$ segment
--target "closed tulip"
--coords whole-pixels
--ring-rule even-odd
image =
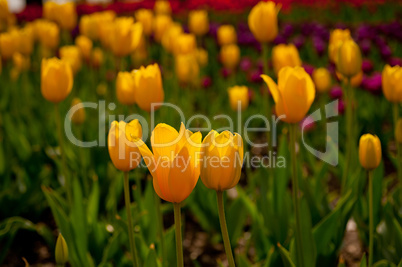
[[[233,44],[237,43],[237,34],[235,29],[233,25],[222,25],[218,28],[217,33],[217,37],[219,45],[223,46],[226,45]]]
[[[189,31],[198,36],[200,36],[205,35],[209,30],[209,23],[208,14],[206,10],[194,10],[189,13]]]
[[[18,41],[19,41],[18,37],[18,33],[15,31],[10,31],[12,32],[8,32],[2,33],[0,35],[0,49],[1,57],[5,60],[11,59],[13,55],[18,47]]]
[[[7,0],[0,0],[0,20],[7,20],[7,19],[9,16],[9,9]]]
[[[114,28],[112,38],[111,46],[113,53],[117,56],[121,57],[129,55],[138,45],[140,41],[142,34],[142,25],[139,23],[134,23],[134,20],[130,17],[119,17],[114,22]]]
[[[92,40],[85,36],[83,35],[81,35],[77,37],[75,41],[75,44],[79,49],[83,58],[84,58],[87,60],[89,60],[91,56],[91,53],[93,45]]]
[[[135,104],[135,83],[134,76],[129,72],[119,72],[116,81],[116,91],[117,99],[118,99],[120,103],[127,105],[131,105]]]
[[[305,117],[315,97],[315,89],[314,84],[311,78],[302,67],[284,67],[279,71],[278,78],[278,86],[268,75],[261,75],[261,76],[267,85],[272,95],[275,102],[275,108],[277,116],[282,120],[288,123],[298,123]]]
[[[61,28],[61,29],[70,31],[74,29],[76,27],[77,23],[77,18],[76,7],[74,2],[68,2],[63,4],[58,7],[56,15],[57,17],[57,21]]]
[[[99,68],[102,64],[104,59],[104,55],[102,49],[98,47],[97,47],[93,49],[91,58],[92,60],[92,65],[97,68]]]
[[[347,78],[351,78],[356,75],[361,71],[362,67],[362,59],[360,50],[357,44],[352,40],[347,40],[342,43],[339,49],[338,54],[338,58],[336,62],[337,71]]]
[[[15,68],[19,71],[17,72],[21,72],[29,69],[30,65],[30,58],[25,56],[18,52],[13,54],[13,62],[14,68]]]
[[[272,60],[275,73],[276,73],[277,76],[280,70],[280,69],[286,66],[292,67],[301,66],[302,62],[299,55],[297,48],[292,44],[287,45],[283,44],[281,44],[276,46],[272,49]]]
[[[259,3],[252,8],[248,17],[248,24],[251,31],[255,38],[261,43],[265,43],[273,41],[276,37],[278,33],[278,24],[277,15],[279,11],[280,7],[273,2],[269,1],[270,2],[264,2],[260,1]]]
[[[158,196],[166,201],[174,203],[180,203],[188,197],[197,183],[200,173],[199,157],[201,146],[201,139],[202,137],[200,132],[194,133],[186,129],[182,122],[180,132],[168,125],[161,123],[156,126],[153,131],[151,137],[151,143],[153,154],[145,144],[140,145],[139,148],[145,162],[153,178],[153,183],[154,189]]]
[[[61,47],[59,51],[60,57],[62,60],[69,63],[74,74],[78,72],[80,70],[81,66],[81,54],[79,48],[76,46],[70,45],[72,46],[67,46]]]
[[[154,104],[163,102],[164,98],[164,92],[162,82],[161,73],[158,64],[154,64],[152,65],[148,65],[145,69],[142,65],[140,69],[132,71],[135,81],[135,90],[136,101],[139,107],[144,110],[150,112],[151,110],[155,110],[160,107]],[[152,109],[153,103],[154,105]]]
[[[154,9],[155,13],[158,15],[170,15],[172,11],[171,8],[169,1],[163,0],[158,0],[155,2]]]
[[[177,36],[175,43],[175,49],[174,47],[175,54],[188,54],[195,53],[196,49],[196,39],[194,35],[192,34],[188,34],[184,33]]]
[[[80,124],[84,123],[86,116],[85,110],[81,101],[79,98],[74,98],[72,101],[71,106],[76,108],[75,112],[73,113],[71,117],[71,121],[75,124]]]
[[[163,47],[169,52],[173,53],[174,52],[175,52],[176,43],[178,39],[179,36],[183,33],[183,29],[181,25],[178,23],[172,23],[163,35],[162,39],[161,39]]]
[[[330,61],[334,63],[337,61],[338,56],[338,51],[343,42],[351,39],[350,31],[348,29],[344,30],[340,29],[336,29],[331,32],[330,37],[328,50]]]
[[[34,43],[34,31],[32,26],[25,26],[24,28],[19,31],[19,36],[20,40],[18,43],[18,51],[25,56],[29,56],[32,54]]]
[[[136,168],[141,160],[141,154],[138,148],[138,140],[141,140],[142,136],[142,128],[138,120],[136,119],[128,123],[121,121],[120,122],[114,121],[111,125],[108,136],[108,147],[109,155],[115,167],[123,172],[127,172]]]
[[[159,15],[155,17],[154,24],[154,39],[159,42],[163,41],[162,40],[162,38],[165,33],[169,28],[172,23],[172,20],[170,16],[166,15]]]
[[[331,85],[331,75],[327,68],[319,68],[317,69],[315,69],[312,76],[313,78],[314,83],[317,90],[317,91],[322,93],[326,92],[330,89]]]
[[[381,149],[381,143],[378,137],[374,135],[368,134],[364,134],[366,135],[361,136],[359,144],[359,158],[361,166],[369,171],[378,167],[381,161],[382,154]]]
[[[57,265],[64,266],[68,261],[68,247],[66,242],[64,238],[60,233],[59,235],[56,242],[55,251],[55,260]]]
[[[199,67],[196,56],[193,54],[180,54],[175,57],[175,69],[178,80],[182,83],[189,83],[194,82],[198,80],[199,72]]]
[[[204,139],[202,143],[201,156],[201,179],[205,186],[216,191],[223,191],[232,188],[238,184],[240,178],[243,160],[243,141],[241,136],[237,133],[233,134],[229,131],[225,131],[220,134],[213,129]]]
[[[48,59],[42,59],[41,70],[41,92],[44,98],[49,101],[55,103],[61,102],[63,100],[69,95],[72,89],[73,83],[73,76],[70,64],[62,60],[55,58]]]
[[[42,45],[46,48],[52,50],[57,48],[59,44],[60,34],[59,28],[58,27],[55,23],[47,21],[42,21],[38,23],[36,27],[38,27],[39,40]]]
[[[148,36],[152,34],[153,26],[153,19],[154,19],[152,11],[148,9],[139,9],[135,14],[136,20],[142,24],[144,34]]]
[[[397,142],[397,143],[402,144],[402,118],[400,118],[400,120],[399,118],[395,127],[395,138]]]
[[[198,48],[196,52],[197,60],[198,64],[202,67],[206,66],[208,63],[208,51],[204,49],[200,48],[199,49]]]
[[[228,91],[229,99],[232,110],[237,111],[239,107],[239,101],[240,103],[240,110],[244,110],[248,107],[249,101],[249,95],[248,88],[245,86],[235,86],[228,89]]]
[[[57,12],[58,4],[52,1],[46,1],[43,5],[43,18],[48,19],[46,20],[56,21],[57,19]]]
[[[131,58],[134,64],[137,65],[143,65],[146,60],[148,56],[148,51],[147,51],[145,38],[143,35],[138,46],[131,55]]]
[[[402,101],[402,68],[399,66],[390,67],[389,65],[386,65],[383,70],[382,75],[382,87],[384,95],[388,101],[392,102],[393,103],[401,103]]]
[[[230,44],[232,45],[227,45],[222,47],[220,53],[220,57],[222,62],[225,67],[232,70],[236,68],[239,63],[240,59],[240,50],[238,46],[234,44]]]

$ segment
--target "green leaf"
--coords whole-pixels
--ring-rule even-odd
[[[158,267],[157,256],[155,250],[156,249],[150,249],[147,256],[144,266],[151,267]]]
[[[364,254],[361,261],[359,266],[362,267],[367,267],[367,265],[366,254]]]
[[[92,185],[92,189],[88,199],[87,211],[88,225],[91,225],[97,221],[99,206],[100,192],[99,183],[97,179],[93,181]]]
[[[296,266],[293,262],[290,255],[290,252],[283,247],[279,244],[278,245],[279,251],[283,261],[285,267],[294,267]]]
[[[234,247],[237,243],[238,238],[242,235],[245,222],[247,218],[247,211],[244,207],[244,205],[243,201],[239,198],[237,198],[229,207],[227,210],[227,217],[228,231],[232,247]]]

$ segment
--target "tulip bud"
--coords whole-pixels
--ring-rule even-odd
[[[89,60],[89,59],[91,55],[92,47],[93,45],[91,39],[83,35],[81,35],[77,37],[75,41],[75,44],[79,49],[83,58]]]
[[[227,45],[222,47],[220,53],[220,57],[222,62],[225,67],[232,70],[236,68],[239,63],[240,59],[240,51],[239,47],[235,44],[230,44],[232,45]]]
[[[16,31],[11,31],[9,32],[1,33],[0,36],[0,46],[1,58],[6,60],[11,59],[13,55],[18,47],[18,36]]]
[[[322,93],[326,92],[330,89],[331,85],[331,75],[327,69],[325,68],[317,68],[319,69],[315,69],[313,73],[313,80],[317,91]]]
[[[97,47],[93,49],[92,54],[92,65],[97,68],[98,68],[102,65],[104,58],[103,52],[101,48]]]
[[[70,64],[62,60],[55,58],[49,59],[43,59],[41,66],[41,92],[44,98],[49,101],[56,103],[60,102],[66,98],[70,93],[72,89],[73,83],[73,76]]]
[[[275,73],[278,75],[280,69],[286,66],[292,67],[301,66],[302,63],[297,49],[293,44],[285,45],[286,44],[282,44],[275,46],[272,50],[272,60]]]
[[[141,160],[141,155],[139,150],[137,146],[137,141],[142,138],[142,128],[140,124],[136,118],[129,123],[121,122],[114,121],[111,126],[108,136],[108,149],[110,157],[115,167],[123,172],[127,172],[137,167]]]
[[[112,50],[115,56],[122,57],[126,56],[133,52],[140,42],[143,30],[142,29],[142,25],[139,23],[134,23],[133,18],[129,17],[120,17],[114,21],[111,45]]]
[[[248,88],[245,86],[235,86],[228,89],[229,98],[230,104],[232,110],[237,111],[239,107],[239,101],[240,103],[240,110],[244,110],[248,107],[249,101],[249,95]]]
[[[151,141],[153,154],[144,143],[138,146],[145,162],[153,178],[153,186],[158,196],[166,201],[174,203],[180,203],[186,199],[191,193],[197,183],[200,173],[200,167],[199,160],[202,136],[200,132],[193,133],[185,128],[182,122],[180,132],[166,124],[160,123],[154,129],[151,136]]]
[[[384,95],[388,101],[392,102],[393,103],[401,103],[402,101],[402,68],[399,66],[390,67],[389,65],[386,65],[382,73],[382,87]]]
[[[71,107],[71,108],[75,107],[75,112],[73,113],[71,117],[71,121],[75,124],[81,124],[85,121],[86,115],[85,110],[81,101],[79,98],[75,98],[72,100]]]
[[[13,64],[14,66],[18,71],[19,72],[29,69],[30,65],[30,58],[23,55],[19,53],[14,53],[13,58]]]
[[[208,63],[208,51],[204,49],[200,48],[196,51],[197,56],[197,60],[198,64],[202,67],[206,66]]]
[[[60,57],[62,60],[70,64],[72,70],[75,75],[81,68],[81,53],[78,47],[74,46],[70,45],[72,46],[67,46],[61,47],[59,51]]]
[[[227,190],[236,186],[240,178],[243,161],[243,141],[241,136],[237,133],[233,134],[229,131],[225,131],[220,134],[213,129],[204,139],[202,143],[201,156],[202,154],[201,163],[201,179],[206,187],[219,191]]]
[[[399,118],[396,124],[395,129],[395,140],[396,138],[397,143],[402,144],[402,118]]]
[[[164,15],[159,15],[155,17],[154,24],[154,38],[157,42],[161,42],[162,40],[162,38],[166,31],[168,30],[172,23],[172,20],[170,16]]]
[[[280,7],[273,2],[265,2],[261,1],[252,8],[249,14],[248,19],[248,24],[251,31],[255,38],[261,43],[265,43],[273,41],[276,37],[278,32],[278,26],[277,15],[279,11]]]
[[[19,31],[19,36],[20,40],[18,44],[19,44],[18,48],[19,52],[25,56],[30,56],[33,50],[34,42],[34,36],[33,27],[31,26],[25,26],[24,28]]]
[[[181,25],[178,23],[172,23],[163,35],[162,40],[161,39],[163,47],[168,51],[172,53],[175,52],[176,44],[178,37],[179,36],[183,33],[183,29]]]
[[[194,35],[192,34],[187,34],[183,33],[178,36],[175,42],[175,49],[174,47],[175,54],[187,54],[194,53],[196,49],[196,39]]]
[[[153,26],[153,14],[151,10],[145,9],[139,9],[135,14],[136,20],[142,24],[143,28],[144,34],[148,36],[152,34]]]
[[[208,15],[207,11],[203,10],[194,10],[189,13],[189,31],[198,36],[201,36],[205,34],[209,31],[209,24]]]
[[[351,39],[350,32],[348,29],[344,30],[340,29],[335,29],[335,30],[331,32],[330,37],[328,50],[329,54],[330,61],[334,63],[336,63],[338,56],[338,51],[343,42]]]
[[[163,0],[158,0],[155,2],[154,9],[155,13],[158,15],[167,15],[171,14],[172,11],[171,8],[169,1]]]
[[[362,66],[362,59],[360,50],[357,44],[352,40],[347,40],[342,43],[339,49],[338,54],[338,58],[336,62],[337,71],[347,78],[351,78],[361,72]]]
[[[378,167],[381,161],[382,154],[381,149],[381,144],[379,139],[377,136],[369,134],[364,134],[366,135],[361,136],[359,144],[359,158],[361,166],[369,171]]]
[[[56,17],[57,15],[56,20],[62,29],[70,31],[74,29],[76,27],[77,23],[77,18],[76,7],[74,2],[68,2],[58,6]]]
[[[127,105],[131,105],[135,104],[135,83],[134,76],[129,72],[119,72],[116,81],[116,91],[117,99],[118,99],[120,103]]]
[[[180,54],[175,57],[175,68],[176,74],[180,82],[185,83],[189,83],[198,79],[199,73],[199,66],[196,59],[195,55],[191,54],[187,55],[182,55]]]
[[[308,75],[302,67],[283,67],[278,74],[278,86],[268,75],[261,75],[261,76],[267,85],[274,99],[276,106],[275,104],[276,115],[282,120],[288,123],[299,123],[306,115],[315,98],[315,87],[310,75]]]
[[[56,264],[59,265],[64,266],[68,261],[68,247],[66,242],[60,232],[56,242],[55,252],[55,256]]]
[[[158,64],[154,64],[152,65],[148,65],[145,69],[142,65],[140,69],[132,71],[135,81],[135,92],[136,102],[140,108],[146,111],[150,112],[151,110],[155,110],[160,107],[155,103],[161,103],[164,99],[164,93],[162,83],[161,73]]]
[[[231,25],[222,25],[218,28],[217,33],[217,37],[219,45],[222,46],[232,44],[236,44],[237,42],[237,34],[235,28]]]

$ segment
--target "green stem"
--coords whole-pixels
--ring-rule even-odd
[[[296,234],[295,238],[296,244],[296,248],[297,260],[298,264],[296,266],[300,267],[304,267],[303,252],[303,248],[301,230],[300,208],[300,204],[298,195],[299,191],[297,171],[296,145],[296,130],[297,124],[290,124],[290,149],[292,169],[293,196],[293,200],[295,212]]]
[[[367,266],[371,267],[373,263],[373,241],[374,231],[373,212],[373,172],[371,169],[368,173],[369,179],[369,265]]]
[[[269,69],[268,67],[269,47],[268,43],[264,43],[260,44],[262,45],[262,53],[263,59],[262,57],[263,63],[263,68],[264,74],[268,75],[268,71]]]
[[[158,220],[158,234],[160,238],[160,242],[162,254],[162,264],[163,266],[167,266],[167,252],[165,244],[164,235],[164,229],[163,218],[161,209],[161,205],[160,200],[156,192],[154,192],[155,200],[155,204]]]
[[[402,156],[401,145],[397,143],[396,142],[397,150],[397,171],[399,180],[401,185],[402,185]],[[393,114],[394,126],[396,129],[398,119],[399,117],[399,105],[398,103],[394,103],[393,106]],[[402,194],[400,194],[401,196],[401,201],[402,199]]]
[[[353,131],[352,127],[353,129],[352,98],[352,94],[351,90],[353,90],[350,85],[350,79],[347,79],[346,84],[344,85],[345,90],[344,91],[347,99],[346,114],[346,125],[345,123],[347,138],[345,152],[345,159],[344,163],[345,165],[343,174],[342,179],[342,185],[341,190],[343,194],[346,192],[346,184],[347,178],[349,175],[350,168],[351,162],[352,145],[353,145],[352,139]]]
[[[227,226],[224,209],[223,196],[223,191],[216,191],[217,193],[217,200],[219,215],[220,225],[223,239],[224,245],[225,250],[229,265],[229,267],[235,267],[235,264],[231,247]]]
[[[180,203],[173,203],[174,207],[174,216],[175,224],[176,244],[176,249],[177,261],[177,265],[178,267],[182,267],[184,266],[183,255],[182,236],[181,229],[181,212]]]
[[[84,165],[85,159],[84,148],[80,146],[81,147],[78,147],[79,156],[81,160],[81,167],[82,183],[85,191],[85,195],[88,196],[89,196],[90,189],[87,175],[86,174],[86,166]],[[83,132],[82,125],[76,125],[77,135],[79,141],[82,142],[84,141],[83,136]]]
[[[64,146],[62,130],[62,122],[60,114],[59,105],[55,104],[56,121],[57,127],[58,136],[58,140],[60,148],[60,151],[62,159],[62,170],[65,180],[65,186],[67,194],[68,204],[69,202],[71,208],[72,204],[72,193],[71,189],[70,178],[68,172],[65,153]]]
[[[124,172],[124,194],[125,202],[127,217],[128,234],[129,238],[131,253],[133,262],[133,266],[135,267],[139,266],[138,261],[137,253],[136,252],[134,236],[132,220],[130,203],[130,197],[129,178],[129,174],[128,172]]]

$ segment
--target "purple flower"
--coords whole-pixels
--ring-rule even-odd
[[[325,43],[321,38],[317,37],[313,37],[313,45],[318,55],[321,56],[324,54],[326,46]]]
[[[381,91],[382,81],[382,76],[380,72],[376,72],[370,77],[364,77],[361,86],[366,90],[372,92],[376,92]]]
[[[304,118],[299,124],[300,128],[305,132],[307,132],[311,130],[315,127],[315,124],[313,118],[310,116],[308,116]]]
[[[212,84],[212,79],[208,76],[206,76],[202,78],[202,86],[205,88],[207,88],[211,86]]]
[[[232,74],[232,71],[231,70],[226,68],[222,68],[221,71],[221,73],[224,78],[226,78]]]
[[[382,47],[380,51],[381,55],[384,59],[388,59],[392,54],[391,48],[387,45],[386,45]]]
[[[368,59],[364,59],[362,63],[362,70],[364,73],[368,73],[372,71],[373,69],[373,63]]]
[[[263,73],[260,70],[256,69],[254,70],[252,70],[249,76],[249,80],[252,82],[256,83],[260,83],[262,80],[263,79],[259,76]]]
[[[388,64],[393,67],[394,66],[399,65],[397,66],[402,66],[402,60],[401,58],[393,57],[388,60]]]
[[[334,99],[338,99],[342,97],[343,93],[342,92],[342,88],[339,86],[335,86],[331,89],[330,93],[330,97]]]
[[[274,41],[275,46],[276,45],[281,44],[285,44],[287,43],[287,39],[283,36],[281,35],[277,35],[277,36]]]
[[[289,37],[293,34],[293,31],[294,29],[292,25],[293,24],[287,23],[283,26],[281,33],[282,31],[282,35],[288,38]]]
[[[314,67],[308,64],[304,64],[302,65],[305,70],[310,76],[312,75],[314,71]]]
[[[299,49],[303,46],[305,42],[305,38],[301,35],[296,36],[294,39],[293,37],[292,43],[297,47],[295,48]]]
[[[239,66],[240,64],[240,69],[245,72],[249,71],[252,66],[252,62],[250,58],[248,57],[243,57],[241,60]]]
[[[371,42],[367,39],[365,39],[361,41],[359,45],[363,54],[366,55],[368,55],[371,49]]]
[[[345,109],[345,105],[343,100],[341,98],[338,103],[338,112],[341,114],[343,114]]]
[[[209,26],[209,34],[215,38],[217,37],[217,31],[220,25],[219,24],[215,22],[211,22]]]

